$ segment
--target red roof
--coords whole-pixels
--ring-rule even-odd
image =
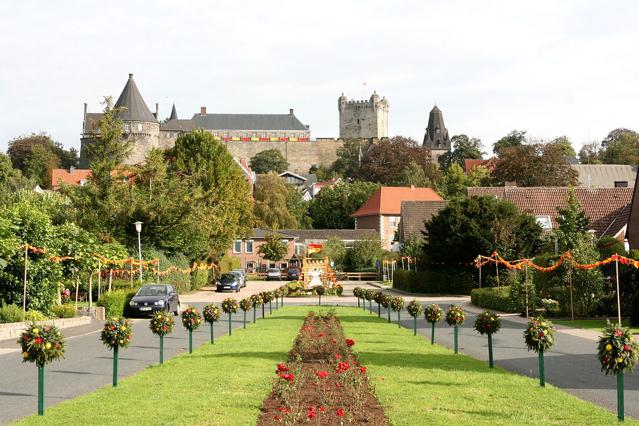
[[[401,212],[401,205],[402,201],[440,201],[444,199],[431,188],[401,187],[380,187],[356,212],[351,215],[353,217],[373,216],[384,215],[394,215],[399,216]]]
[[[76,169],[71,171],[68,169],[52,169],[52,177],[51,181],[53,190],[59,190],[60,184],[73,185],[80,185],[83,181],[87,181],[91,175],[91,169]]]

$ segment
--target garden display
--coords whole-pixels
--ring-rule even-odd
[[[414,336],[416,336],[417,326],[417,318],[421,315],[423,310],[423,306],[418,302],[415,300],[411,300],[413,301],[409,302],[406,309],[410,316],[413,317],[413,326]]]
[[[489,361],[489,368],[494,368],[493,357],[492,339],[492,335],[498,332],[501,326],[501,320],[498,315],[493,312],[489,311],[485,311],[477,316],[475,323],[475,330],[482,335],[487,335],[488,339]]]
[[[360,301],[363,297],[362,288],[360,287],[355,287],[353,290],[353,295],[357,298],[358,308],[361,306]]]
[[[319,286],[315,288],[316,295],[317,293],[319,298],[318,303],[320,307],[321,305],[321,300],[322,296],[325,292],[325,290],[326,290],[324,286]]]
[[[436,323],[441,322],[442,318],[443,312],[441,308],[438,304],[430,304],[425,307],[424,311],[424,315],[427,322],[431,323],[431,344],[434,344],[435,340],[435,327]]]
[[[175,322],[172,315],[169,313],[161,311],[158,311],[153,314],[149,324],[152,333],[158,335],[160,339],[159,356],[159,362],[162,366],[164,358],[163,352],[164,346],[164,336],[172,332]]]
[[[534,317],[530,319],[524,332],[524,338],[528,349],[538,353],[539,361],[539,368],[540,386],[545,387],[544,352],[554,345],[554,331],[552,323],[542,317]]]
[[[458,341],[459,327],[464,324],[465,318],[465,314],[463,310],[460,306],[456,305],[450,305],[446,313],[446,323],[450,326],[454,327],[454,353],[457,354],[458,352]]]
[[[209,324],[210,330],[210,343],[214,344],[215,340],[214,325],[215,322],[219,321],[221,315],[220,310],[217,305],[213,304],[208,304],[203,309],[203,315],[205,322]]]
[[[387,313],[387,320],[389,324],[391,321],[391,309],[390,307],[393,297],[387,294],[386,294],[382,296],[381,302],[382,306],[386,309]]]
[[[116,387],[118,382],[118,360],[119,348],[126,348],[129,344],[132,338],[132,329],[128,320],[124,318],[112,318],[106,321],[100,335],[100,339],[109,349],[113,350],[113,379],[112,383],[113,387]]]
[[[189,354],[191,354],[193,349],[192,340],[192,335],[193,331],[197,329],[201,324],[202,319],[200,314],[196,308],[190,308],[184,309],[181,315],[183,326],[188,330],[189,340]]]

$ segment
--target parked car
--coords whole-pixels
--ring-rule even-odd
[[[157,311],[165,311],[172,312],[177,316],[180,312],[180,303],[178,293],[172,285],[166,284],[148,284],[139,288],[129,303],[128,312],[132,315],[147,315]]]
[[[241,277],[238,273],[230,272],[222,274],[217,284],[216,289],[218,292],[227,291],[232,291],[239,292],[242,286],[241,283]]]
[[[287,270],[287,280],[291,281],[296,280],[298,280],[300,276],[300,272],[299,268],[294,268],[292,267]]]
[[[246,287],[247,278],[246,273],[243,269],[241,269],[237,268],[239,269],[234,269],[229,272],[237,273],[240,275],[241,279],[241,287]]]
[[[281,270],[277,268],[269,268],[267,271],[266,276],[266,280],[281,280]]]

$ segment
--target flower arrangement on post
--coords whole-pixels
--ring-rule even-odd
[[[554,345],[554,333],[553,324],[542,317],[532,317],[524,331],[524,338],[528,349],[538,353],[539,359],[539,372],[540,386],[545,387],[544,352]]]
[[[172,315],[162,311],[154,312],[149,325],[152,332],[160,337],[160,347],[159,362],[161,366],[163,363],[163,346],[164,348],[163,342],[164,336],[172,332],[175,322]]]
[[[618,420],[624,421],[624,372],[633,370],[637,363],[639,358],[639,347],[632,334],[628,328],[623,328],[616,324],[612,324],[608,322],[599,340],[597,348],[598,352],[598,358],[601,364],[601,371],[607,375],[610,374],[616,375],[617,379],[617,390]]]
[[[361,306],[360,303],[360,298],[361,300],[363,296],[361,287],[355,287],[353,290],[353,295],[357,298],[358,308]]]
[[[434,344],[435,338],[435,323],[441,322],[442,318],[443,312],[441,308],[438,304],[430,304],[425,307],[424,311],[424,315],[427,322],[431,323],[431,344]]]
[[[489,369],[494,367],[493,361],[492,340],[492,335],[498,332],[501,326],[501,321],[498,315],[493,312],[487,310],[477,316],[475,323],[475,330],[482,335],[486,334],[488,337],[489,361]]]
[[[364,289],[362,294],[364,299],[369,302],[369,311],[373,312],[372,311],[372,302],[371,302],[374,296],[374,292],[372,290],[368,289]]]
[[[387,294],[383,296],[381,302],[382,306],[386,309],[388,322],[389,324],[391,321],[391,309],[390,307],[393,297]]]
[[[229,337],[232,333],[232,314],[236,313],[239,308],[239,304],[237,300],[233,298],[226,298],[222,303],[222,311],[228,315],[229,333]]]
[[[374,301],[377,303],[378,311],[378,318],[381,317],[381,311],[382,301],[384,297],[384,293],[380,291],[375,291],[373,297]]]
[[[193,353],[192,352],[192,332],[198,328],[201,324],[202,319],[200,314],[196,308],[190,307],[184,310],[183,310],[181,315],[183,326],[188,330],[189,338],[189,354]]]
[[[252,301],[248,298],[244,298],[239,302],[239,306],[240,308],[243,312],[243,328],[246,328],[246,312],[252,308]]]
[[[214,345],[214,323],[218,321],[221,316],[220,309],[214,304],[208,304],[203,309],[203,315],[205,322],[209,323],[210,329],[210,343]]]
[[[457,354],[458,352],[458,335],[459,327],[464,323],[465,319],[465,314],[461,306],[455,305],[450,305],[446,313],[446,321],[448,325],[454,327],[454,353]]]
[[[64,338],[55,325],[44,325],[40,327],[36,322],[30,322],[22,333],[18,342],[21,346],[22,352],[23,362],[30,362],[35,363],[38,369],[38,415],[42,416],[44,413],[44,368],[46,364],[64,357],[65,349],[65,342]]]
[[[265,316],[265,307],[266,303],[269,303],[272,299],[272,294],[269,292],[260,292],[259,295],[262,301],[262,318],[266,317]]]
[[[407,311],[412,318],[413,316],[413,322],[414,336],[416,336],[417,324],[417,318],[422,315],[423,310],[423,306],[418,302],[415,299],[408,303],[407,307]]]
[[[257,306],[264,304],[261,295],[261,293],[257,293],[250,296],[250,299],[253,305],[253,320],[254,324],[256,322],[256,318]]]
[[[283,307],[284,305],[284,297],[288,295],[288,287],[287,285],[283,285],[279,288],[280,290],[280,299],[281,297],[280,306]]]
[[[112,318],[106,321],[100,335],[100,340],[113,351],[113,387],[117,387],[118,375],[118,355],[120,347],[124,348],[128,346],[132,338],[132,329],[128,320],[124,318]]]
[[[397,296],[392,298],[390,305],[392,310],[397,312],[397,315],[398,327],[401,327],[401,311],[406,303],[402,297]]]
[[[323,294],[324,294],[326,289],[325,288],[322,284],[321,286],[317,286],[315,289],[315,291],[318,296],[319,301],[318,302],[320,307],[321,305],[321,298]]]

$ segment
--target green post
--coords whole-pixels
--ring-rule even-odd
[[[210,343],[213,344],[214,344],[214,324],[212,321],[210,324]]]
[[[378,318],[381,318],[381,304],[379,303],[377,303],[378,307]]]
[[[269,301],[269,315],[272,315],[272,301]]]
[[[372,310],[372,300],[369,300],[369,310],[372,314],[373,311]]]
[[[435,338],[435,323],[433,322],[431,322],[431,344],[434,344]]]
[[[113,378],[112,383],[113,387],[117,387],[118,377],[118,346],[115,346],[113,350]]]
[[[263,302],[262,307],[262,318],[266,317],[265,316],[265,305]]]
[[[400,308],[397,312],[397,318],[398,324],[398,328],[401,328],[401,310]]]
[[[243,327],[245,330],[246,326],[246,311],[243,311]]]
[[[44,366],[38,366],[38,415],[43,417],[44,413]]]
[[[256,315],[257,305],[254,304],[253,307],[253,323],[256,323]]]
[[[189,329],[189,354],[193,353],[192,352],[192,329]]]
[[[545,387],[545,379],[544,358],[543,349],[544,348],[540,349],[538,353],[539,359],[539,375],[540,385],[541,387]]]
[[[618,417],[619,421],[624,421],[624,376],[623,371],[617,374],[617,405]]]
[[[318,294],[319,298],[319,306],[321,306],[321,294]]]
[[[413,317],[414,319],[413,324],[414,332],[414,336],[416,336],[417,326],[417,317]]]
[[[163,353],[163,335],[160,335],[160,349],[159,360],[159,364],[162,365],[163,363],[163,358],[164,360]]]
[[[489,368],[494,368],[493,359],[492,340],[492,336],[489,332],[488,335],[488,340],[489,360]]]
[[[357,297],[357,303],[358,309],[360,306],[360,299],[361,298]]]
[[[275,309],[278,310],[279,308],[279,297],[275,297],[276,304]]]
[[[454,353],[457,354],[458,352],[458,327],[456,324],[454,327]]]
[[[228,324],[229,326],[229,336],[231,336],[232,332],[232,315],[229,311],[228,317],[229,316]]]
[[[281,307],[285,306],[284,305],[284,295],[282,295],[281,298]]]
[[[391,312],[390,308],[387,308],[387,311],[388,323],[391,323]]]

